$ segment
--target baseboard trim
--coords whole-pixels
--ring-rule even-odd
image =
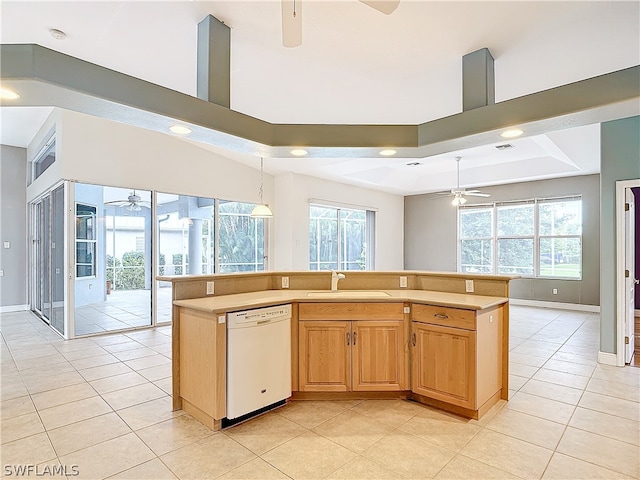
[[[537,307],[546,308],[552,308],[566,310],[583,311],[595,313],[600,313],[600,306],[596,305],[575,304],[571,303],[553,302],[533,300],[510,298],[508,302],[512,305],[516,305]]]
[[[612,353],[599,351],[598,354],[598,363],[606,365],[617,366],[617,355]]]
[[[22,311],[27,311],[31,308],[29,304],[25,304],[23,305],[18,305],[0,306],[0,313],[8,313]]]

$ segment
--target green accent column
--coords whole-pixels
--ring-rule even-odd
[[[230,108],[230,28],[210,14],[198,24],[197,62],[197,97],[224,107]]]
[[[466,111],[485,106],[495,104],[495,91],[494,60],[487,47],[474,52],[464,55],[462,61],[463,85],[463,111]]]
[[[601,352],[616,353],[617,324],[616,309],[616,269],[617,265],[616,236],[616,181],[623,180],[630,180],[640,178],[640,117],[636,116],[607,122],[601,123],[601,163],[600,186],[601,200],[600,237],[600,291],[601,323],[600,348]]]

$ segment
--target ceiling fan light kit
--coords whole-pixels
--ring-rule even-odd
[[[468,190],[460,187],[460,164],[461,156],[456,156],[456,167],[457,179],[456,188],[451,189],[450,192],[443,192],[435,194],[432,198],[437,198],[443,195],[448,195],[454,197],[451,202],[452,205],[456,207],[462,206],[468,202],[466,196],[485,197],[490,197],[490,194],[484,193],[478,190]]]
[[[453,206],[459,206],[463,205],[468,202],[467,201],[462,195],[458,194],[456,194],[451,202]]]

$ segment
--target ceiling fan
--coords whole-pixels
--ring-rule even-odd
[[[443,192],[431,198],[437,198],[438,195],[446,195],[453,196],[452,205],[457,206],[464,205],[467,201],[466,196],[485,197],[490,197],[490,194],[484,193],[479,190],[467,190],[460,187],[460,161],[462,157],[458,156],[456,158],[455,156],[457,168],[457,184],[456,188],[451,189],[450,192]]]
[[[120,200],[105,202],[105,205],[109,205],[116,206],[121,208],[125,208],[130,211],[140,211],[143,207],[150,208],[150,202],[142,200],[142,198],[138,195],[137,195],[135,190],[132,190],[132,193],[128,196],[127,200]]]
[[[282,12],[282,35],[284,47],[299,47],[302,43],[302,0],[281,0]],[[393,13],[401,0],[358,0],[362,3],[386,15]]]

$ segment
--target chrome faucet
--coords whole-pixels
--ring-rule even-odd
[[[338,281],[344,279],[345,279],[345,275],[341,273],[337,273],[336,271],[332,271],[331,282],[331,290],[333,291],[337,291],[338,289]]]

